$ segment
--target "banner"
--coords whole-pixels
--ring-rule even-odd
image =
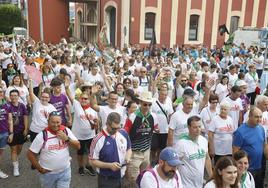
[[[24,67],[26,68],[25,69],[28,74],[31,79],[32,77],[32,80],[36,82],[37,86],[38,85],[42,82],[42,74],[37,68],[33,66],[28,65]]]

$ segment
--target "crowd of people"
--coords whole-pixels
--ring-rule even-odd
[[[210,48],[202,45],[192,46],[176,46],[172,48],[154,46],[150,48],[137,45],[126,45],[122,50],[110,47],[100,50],[96,45],[73,42],[67,43],[63,37],[58,44],[38,42],[16,38],[1,37],[0,45],[0,159],[7,145],[10,145],[14,176],[20,176],[19,157],[24,143],[28,140],[32,142],[27,154],[33,168],[40,173],[40,183],[42,188],[69,188],[71,180],[71,175],[69,147],[74,147],[79,167],[76,172],[82,176],[87,173],[93,176],[98,176],[98,187],[103,188],[137,187],[144,188],[226,188],[263,188],[268,156],[267,138],[268,134],[268,62],[265,58],[265,49],[254,46],[246,47],[243,43],[239,46],[233,45],[228,48]],[[9,178],[4,169],[0,169],[0,178]]]

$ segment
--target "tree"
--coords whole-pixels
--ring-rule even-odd
[[[0,5],[0,33],[3,33],[7,35],[12,33],[13,27],[21,27],[22,17],[21,11],[17,6],[10,4],[4,4]]]

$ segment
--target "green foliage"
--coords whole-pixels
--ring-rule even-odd
[[[10,4],[1,4],[0,7],[0,33],[3,33],[7,35],[7,34],[11,34],[12,32],[13,27],[19,27],[21,26],[22,16],[21,11],[17,6]]]

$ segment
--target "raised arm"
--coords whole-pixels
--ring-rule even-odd
[[[91,108],[95,110],[97,112],[101,111],[100,110],[100,108],[97,102],[96,95],[97,91],[97,87],[99,86],[94,85],[92,88],[92,94],[90,98],[90,102]]]
[[[74,98],[71,94],[70,90],[69,86],[70,88],[70,78],[69,77],[65,77],[65,81],[64,82],[66,94],[72,105],[74,102]]]
[[[33,104],[36,99],[36,97],[33,90],[33,81],[30,77],[29,82],[29,95],[30,103]]]

